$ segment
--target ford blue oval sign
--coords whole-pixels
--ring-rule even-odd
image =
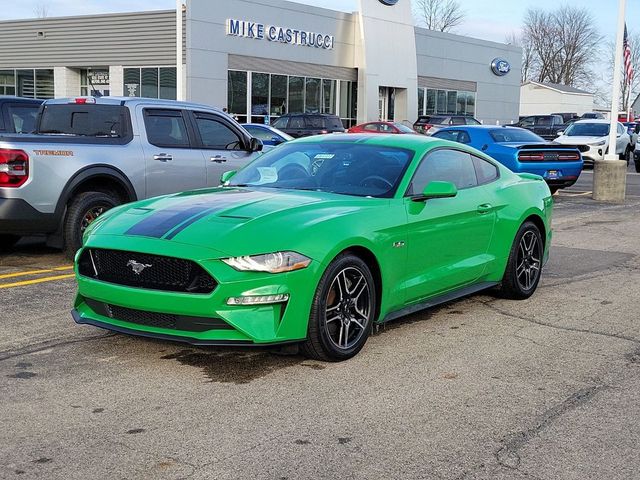
[[[511,70],[511,66],[508,61],[500,58],[495,58],[491,64],[491,68],[494,74],[498,76],[504,76],[508,74]]]
[[[389,6],[393,6],[398,3],[399,0],[378,0],[385,5]]]

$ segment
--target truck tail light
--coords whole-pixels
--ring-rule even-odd
[[[0,187],[16,188],[21,186],[28,180],[29,174],[29,157],[23,150],[0,149]]]

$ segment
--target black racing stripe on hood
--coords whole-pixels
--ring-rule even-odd
[[[188,201],[159,211],[139,222],[126,231],[126,235],[171,239],[190,225],[209,214],[215,213],[236,205],[242,202],[259,200],[270,196],[260,192],[246,192],[230,191],[229,193],[213,194],[205,202],[203,197],[193,197],[192,201]]]

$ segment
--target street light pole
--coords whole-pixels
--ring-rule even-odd
[[[619,0],[614,66],[610,118],[610,126],[608,144],[608,151],[602,161],[596,161],[594,165],[593,188],[593,199],[603,201],[624,202],[626,190],[626,172],[627,168],[626,161],[621,161],[616,153],[618,121],[618,114],[620,106],[620,90],[623,50],[624,30],[625,22],[626,0]]]
[[[184,72],[183,49],[183,11],[184,9],[182,0],[176,0],[176,99],[180,101],[185,101],[184,88]]]

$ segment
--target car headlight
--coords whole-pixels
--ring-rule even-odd
[[[597,142],[588,144],[591,146],[601,146],[605,145],[606,141],[604,140]]]
[[[224,263],[239,271],[245,271],[277,273],[289,272],[306,268],[312,260],[307,257],[296,252],[288,251],[265,254],[248,256],[233,257],[222,259]]]

